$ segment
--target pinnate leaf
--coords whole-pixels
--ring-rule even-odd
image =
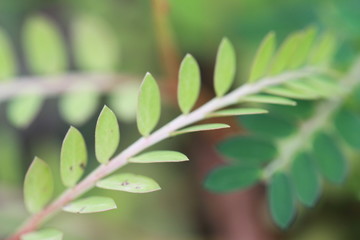
[[[26,234],[21,237],[21,240],[62,240],[63,238],[63,233],[55,229],[52,229],[48,228],[50,229],[44,229]]]
[[[131,158],[130,157],[129,162],[136,163],[146,163],[165,162],[177,162],[188,161],[189,159],[183,154],[179,152],[173,151],[154,151],[150,152],[147,152]]]
[[[336,40],[333,35],[329,33],[324,33],[321,37],[315,46],[313,47],[310,58],[310,64],[317,65],[327,65],[332,59],[336,51],[337,43],[336,45]]]
[[[243,102],[247,102],[262,103],[273,104],[284,105],[295,106],[296,104],[296,102],[290,99],[286,98],[268,95],[252,95],[242,99]]]
[[[116,150],[118,146],[120,139],[120,135],[118,122],[116,117],[114,113],[106,106],[105,106],[100,114],[96,125],[95,136],[95,151],[97,160],[101,163],[106,163],[112,157]]]
[[[214,123],[212,124],[205,124],[197,125],[181,129],[172,133],[171,135],[174,136],[187,133],[194,132],[212,130],[221,129],[225,128],[229,128],[230,126],[226,124]]]
[[[137,125],[140,133],[144,136],[148,136],[157,124],[160,117],[161,108],[161,104],[160,93],[159,88],[155,80],[151,74],[147,73],[145,76],[140,88],[138,99],[137,123]]]
[[[24,198],[25,204],[29,212],[35,213],[41,210],[48,202],[52,196],[53,192],[53,178],[51,170],[47,163],[39,158],[35,157],[28,170],[25,177],[24,184]]]
[[[97,187],[107,189],[122,191],[134,193],[145,193],[157,191],[161,189],[157,182],[154,180],[150,178],[144,176],[136,175],[128,173],[124,173],[120,174],[114,175],[102,180],[98,181],[96,184]]]
[[[268,113],[268,111],[264,109],[254,108],[237,108],[233,109],[229,109],[221,110],[215,112],[208,115],[210,117],[216,117],[233,116],[246,115],[263,114]]]
[[[310,51],[313,45],[315,38],[317,30],[315,27],[311,26],[301,32],[300,39],[299,43],[295,51],[295,53],[293,57],[290,61],[290,68],[296,68],[302,65],[306,62],[309,57]]]
[[[197,100],[199,95],[201,83],[199,66],[195,59],[190,55],[186,55],[181,64],[179,72],[178,96],[178,100],[181,111],[185,114],[189,113],[193,107]]]
[[[63,211],[74,213],[82,214],[89,213],[94,213],[107,211],[112,210],[117,208],[116,204],[113,199],[112,199],[108,197],[92,196],[92,197],[83,198],[70,203],[64,207],[63,206]]]
[[[83,173],[87,163],[87,152],[85,142],[83,137],[81,133],[74,127],[70,127],[64,139],[61,150],[61,162],[60,167],[62,180],[65,186],[70,187],[74,186],[81,177]]]
[[[234,80],[236,68],[236,57],[234,48],[230,41],[225,37],[221,42],[217,54],[215,67],[214,78],[214,84],[216,96],[220,97],[224,95],[230,88]]]
[[[13,51],[14,49],[6,33],[3,29],[0,28],[0,52],[1,50],[0,59],[0,82],[5,81],[15,75],[17,70],[14,53]]]

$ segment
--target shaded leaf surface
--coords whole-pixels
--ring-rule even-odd
[[[357,115],[347,110],[343,109],[338,113],[337,114],[335,118],[335,125],[337,130],[342,138],[352,147],[356,149],[360,149],[360,117]]]

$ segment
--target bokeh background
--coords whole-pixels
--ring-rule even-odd
[[[202,72],[203,90],[200,103],[213,96],[212,83],[213,69],[217,46],[225,35],[235,44],[238,61],[238,85],[245,79],[256,48],[264,35],[273,29],[280,41],[289,33],[314,24],[321,30],[329,30],[338,38],[340,46],[335,62],[337,69],[346,69],[360,51],[360,1],[356,0],[276,0],[272,1],[254,0],[99,0],[1,0],[0,5],[0,26],[11,40],[18,68],[16,75],[24,82],[31,76],[41,75],[42,80],[57,74],[35,74],[26,58],[23,29],[28,19],[41,14],[53,22],[61,35],[65,45],[67,68],[57,75],[66,75],[70,72],[84,78],[90,72],[105,76],[111,74],[119,78],[112,87],[101,90],[101,96],[96,103],[96,113],[77,126],[85,136],[90,158],[89,171],[97,165],[94,155],[94,129],[97,115],[103,104],[109,102],[119,115],[122,140],[119,150],[123,149],[139,137],[134,116],[136,89],[143,75],[148,71],[155,76],[162,88],[163,106],[161,123],[167,122],[179,113],[175,100],[177,73],[180,60],[187,53],[191,53],[199,62]],[[180,150],[188,155],[192,161],[185,163],[145,165],[130,165],[121,170],[147,175],[157,180],[162,187],[162,191],[141,195],[95,189],[91,193],[112,196],[118,204],[118,210],[92,215],[74,215],[62,213],[45,225],[63,230],[67,240],[123,239],[150,240],[203,240],[208,239],[231,240],[265,240],[269,239],[320,240],[358,239],[360,219],[360,174],[356,175],[356,164],[352,166],[350,177],[345,187],[327,186],[319,204],[313,209],[301,211],[296,221],[288,231],[283,232],[274,227],[268,216],[263,185],[243,192],[218,196],[203,189],[202,182],[207,172],[223,161],[212,145],[227,135],[239,133],[242,128],[234,126],[231,131],[205,134],[196,134],[169,140],[153,148]],[[28,127],[20,129],[13,126],[7,116],[6,108],[11,98],[0,100],[0,239],[15,228],[28,216],[23,206],[21,188],[25,172],[35,155],[50,163],[56,178],[56,194],[63,190],[58,172],[61,143],[69,125],[58,109],[59,95],[47,98],[40,112]],[[78,62],[73,26],[80,23],[80,31],[93,31],[84,58],[91,58],[90,67]],[[4,85],[5,80],[0,80],[0,90]],[[102,48],[107,54],[102,54]]]

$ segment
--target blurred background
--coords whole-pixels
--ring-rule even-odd
[[[149,71],[154,75],[162,89],[163,107],[160,125],[167,122],[180,113],[176,103],[176,83],[179,64],[185,53],[191,53],[200,63],[203,85],[200,103],[213,97],[212,78],[217,47],[223,37],[227,36],[234,44],[237,51],[238,68],[237,72],[238,86],[246,77],[256,48],[265,34],[272,30],[276,32],[279,42],[289,33],[313,24],[322,30],[329,30],[337,36],[341,44],[334,65],[339,69],[346,69],[360,51],[360,1],[356,0],[276,0],[272,1],[256,0],[86,0],[1,0],[0,5],[0,62],[4,67],[0,67],[0,121],[0,238],[15,229],[27,216],[22,201],[22,182],[27,168],[35,155],[47,161],[51,166],[56,178],[56,193],[63,191],[59,174],[59,162],[61,142],[69,126],[74,125],[80,129],[87,142],[90,161],[87,171],[91,171],[97,164],[94,155],[94,130],[97,116],[104,104],[108,104],[119,116],[122,142],[119,150],[123,149],[139,137],[136,126],[135,117],[137,87],[145,73]],[[156,179],[162,187],[162,191],[141,195],[96,189],[91,192],[113,197],[119,206],[117,210],[91,215],[73,215],[63,212],[46,224],[62,230],[68,240],[122,239],[171,240],[266,240],[270,239],[319,240],[357,239],[360,233],[359,177],[354,174],[355,166],[345,187],[326,186],[324,194],[314,209],[302,211],[289,231],[282,232],[275,228],[268,217],[264,186],[258,186],[241,193],[218,195],[210,193],[203,189],[202,182],[207,172],[224,161],[212,146],[225,137],[242,131],[232,119],[223,119],[233,126],[232,130],[183,136],[155,145],[155,149],[183,151],[192,159],[187,163],[140,165],[132,164],[121,170],[142,174]],[[35,98],[27,91],[42,84],[42,98]],[[26,98],[19,97],[22,91],[26,92]],[[20,117],[30,109],[26,119]]]

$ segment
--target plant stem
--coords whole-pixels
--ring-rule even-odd
[[[170,122],[147,137],[143,137],[135,142],[105,165],[101,165],[80,182],[74,187],[65,191],[61,196],[41,211],[31,216],[19,230],[6,240],[19,240],[21,235],[36,230],[39,226],[43,222],[59,211],[67,204],[89,190],[94,187],[97,181],[108,175],[127,164],[127,160],[132,157],[151,146],[171,136],[171,133],[186,126],[197,122],[206,118],[208,114],[222,108],[238,103],[241,98],[253,94],[258,93],[262,90],[268,87],[280,84],[284,82],[310,76],[320,72],[314,69],[304,68],[302,70],[287,72],[277,76],[264,78],[252,84],[246,84],[239,88],[220,98],[215,98],[189,114],[185,115],[181,115]]]

